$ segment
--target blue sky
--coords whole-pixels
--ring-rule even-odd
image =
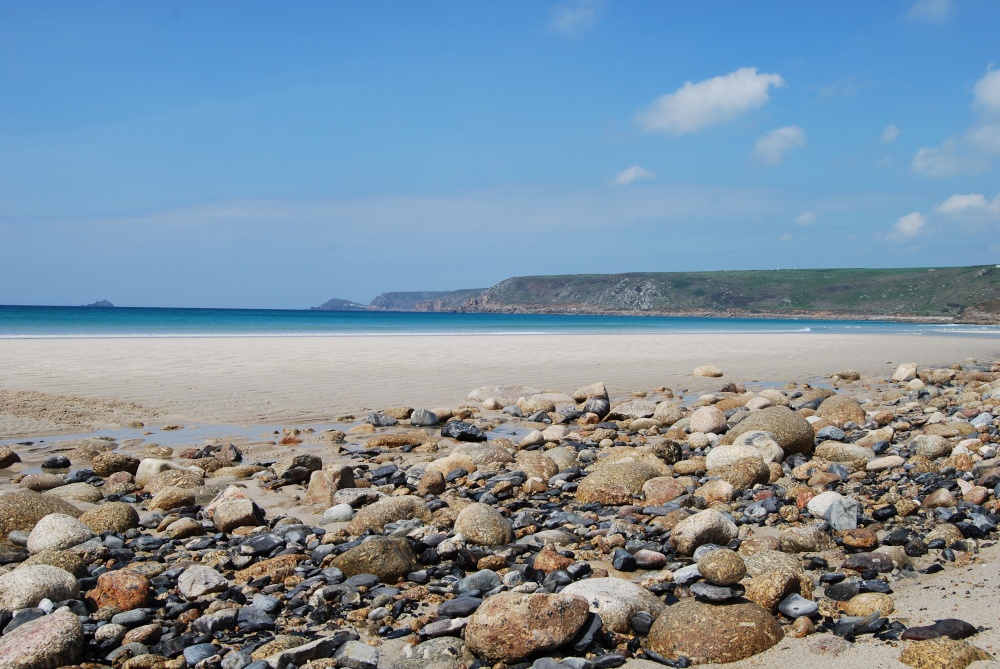
[[[481,288],[513,275],[639,271],[967,265],[1000,261],[1000,3],[990,0],[704,2],[585,0],[486,2],[0,2],[0,304],[79,304],[105,298],[120,305],[300,308],[338,297],[366,302],[382,291]]]

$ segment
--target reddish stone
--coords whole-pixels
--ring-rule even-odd
[[[299,444],[303,443],[303,440],[297,437],[286,436],[280,439],[279,444],[284,445],[292,445]]]
[[[149,580],[144,576],[128,568],[104,573],[99,576],[96,587],[86,593],[86,599],[98,609],[109,607],[113,607],[121,611],[126,611],[141,607],[147,602],[151,589]]]
[[[546,545],[536,556],[533,564],[535,569],[545,572],[547,574],[558,570],[565,569],[569,566],[574,563],[574,560],[561,555],[553,549],[551,545]]]

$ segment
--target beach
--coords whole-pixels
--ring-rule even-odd
[[[177,658],[189,648],[232,654],[262,644],[287,631],[318,642],[333,630],[353,629],[376,654],[379,669],[404,669],[411,644],[459,636],[474,619],[435,613],[460,585],[439,577],[490,578],[509,596],[543,596],[547,581],[525,582],[516,563],[541,569],[543,555],[559,564],[585,563],[595,576],[642,583],[658,595],[690,603],[696,588],[669,581],[694,559],[670,540],[656,528],[662,515],[693,518],[720,509],[743,519],[738,533],[700,543],[729,542],[751,566],[755,551],[773,552],[800,529],[822,523],[805,504],[822,491],[838,491],[858,500],[866,518],[889,500],[921,502],[937,484],[959,493],[990,476],[990,434],[962,425],[933,463],[914,452],[913,435],[936,433],[959,418],[992,421],[988,380],[1000,354],[1000,342],[990,336],[743,334],[611,334],[0,339],[0,436],[20,457],[0,483],[3,493],[48,488],[88,514],[124,501],[146,518],[117,567],[154,575],[168,588],[156,598],[177,597],[179,567],[165,580],[162,563],[186,568],[208,564],[247,597],[269,594],[279,599],[275,632],[226,632],[212,640],[189,631],[148,645],[147,652]],[[938,524],[933,509],[918,509],[854,530],[823,529],[791,559],[816,586],[801,593],[822,603],[823,617],[845,605],[825,598],[819,575],[834,571],[888,587],[894,604],[887,619],[907,628],[957,617],[982,630],[968,640],[992,655],[1000,651],[996,536],[959,544],[949,559],[940,546],[915,548],[912,561],[886,536],[899,527],[930,539]],[[423,563],[404,556],[407,571],[379,576],[398,588],[361,590],[358,605],[328,605],[338,626],[326,628],[305,617],[321,591],[314,586],[306,609],[296,587],[305,576],[339,587],[327,566],[348,569],[368,509],[398,498],[414,509],[380,518],[367,528],[377,536],[402,522]],[[786,443],[786,469],[773,462],[755,484],[736,469],[705,469],[728,426],[728,412],[804,402],[795,412],[830,428],[807,449],[816,470]],[[790,618],[782,618],[785,639],[727,667],[804,666],[900,667],[900,652],[916,642],[860,634],[852,644],[823,629],[798,639],[790,636]],[[574,405],[567,396],[601,381],[612,407],[627,399],[681,408],[671,417],[610,412],[599,438],[585,412],[559,426],[499,411],[515,399],[491,402],[489,392],[468,398],[475,388],[508,384],[538,389],[537,400],[517,403],[528,413],[550,401],[563,408]],[[655,465],[625,499],[614,486],[585,500],[584,482],[601,470],[594,462],[608,456]],[[497,523],[509,533],[496,545],[466,545],[459,526],[472,497],[499,510],[465,531]],[[424,408],[486,429],[483,446],[444,436],[441,426],[410,426],[411,410]],[[515,482],[505,498],[488,493],[475,469],[525,470],[538,478]],[[231,528],[206,513],[207,507],[251,498],[261,513]],[[240,580],[240,567],[266,574],[267,557],[286,553],[312,567],[259,581]],[[124,462],[156,461],[161,473],[145,480],[96,466],[104,449]],[[821,401],[834,392],[851,398],[858,422],[817,416]],[[774,490],[785,505],[764,522],[747,521],[750,500],[767,500]],[[657,490],[641,483],[668,479],[688,486],[676,503],[650,501]],[[63,475],[89,465],[99,472],[99,494]],[[555,538],[560,554],[530,542],[514,552],[499,545],[534,535]],[[702,433],[701,408],[730,407],[713,433]],[[627,625],[594,647],[624,654],[630,632]],[[915,363],[930,391],[918,397],[924,382],[891,380],[903,363]],[[930,485],[913,483],[903,461],[941,473]],[[222,615],[209,594],[188,598],[205,617]],[[73,467],[55,476],[41,464],[53,456],[68,456]],[[144,609],[165,629],[176,624],[163,606]],[[383,589],[413,609],[389,616]],[[866,473],[866,462],[899,452],[898,462]],[[621,563],[623,547],[651,562],[638,568]],[[682,461],[663,460],[662,446],[683,443]],[[372,426],[371,414],[400,416],[399,424]],[[952,416],[965,383],[977,394],[963,397],[965,414]],[[92,660],[117,647],[88,641]],[[142,538],[165,543],[150,554],[135,547]],[[877,446],[875,425],[893,427],[884,446]],[[489,652],[471,631],[464,636],[480,657]],[[654,669],[640,651],[626,669]],[[0,542],[7,563],[16,563],[18,547]],[[717,366],[723,376],[694,375],[703,365]],[[281,535],[277,517],[302,535]],[[970,456],[967,463],[947,457],[952,448]],[[242,549],[249,538],[263,542],[265,549]],[[426,537],[434,530],[449,538],[441,545]],[[866,555],[867,568],[841,566]],[[658,632],[639,634],[646,649]],[[771,577],[753,572],[746,586]],[[366,649],[351,646],[363,667]],[[550,520],[525,521],[524,510]],[[857,539],[866,549],[844,547]],[[307,477],[291,477],[298,465]]]
[[[45,393],[46,399],[11,415],[14,397],[0,411],[0,438],[81,432],[81,428],[136,421],[236,424],[330,422],[343,415],[401,405],[419,407],[458,406],[474,387],[497,384],[518,384],[567,392],[589,383],[604,381],[613,397],[662,387],[699,393],[718,389],[720,381],[691,376],[697,366],[709,364],[722,368],[725,382],[778,384],[827,380],[830,375],[848,367],[875,378],[887,378],[901,362],[916,362],[924,367],[946,366],[969,358],[984,360],[1000,357],[1000,343],[992,337],[859,335],[783,334],[606,334],[176,338],[0,339],[0,391]]]

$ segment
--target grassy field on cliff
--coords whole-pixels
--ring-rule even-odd
[[[755,313],[838,312],[877,316],[902,315],[956,317],[968,310],[995,312],[1000,295],[1000,267],[990,265],[973,267],[890,269],[840,269],[641,273],[514,277],[500,282],[483,293],[471,310],[506,310],[513,309],[567,311],[676,311],[699,310]]]

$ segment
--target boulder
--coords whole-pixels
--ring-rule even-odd
[[[587,601],[583,597],[561,594],[545,594],[501,593],[487,599],[472,615],[465,632],[466,646],[477,655],[494,660],[513,662],[537,653],[556,649],[570,642],[585,622],[589,613]]]
[[[410,495],[383,498],[359,510],[347,528],[351,534],[359,535],[369,530],[381,531],[388,523],[415,518],[428,523],[431,519],[431,513],[426,504],[420,497]]]
[[[12,612],[16,610],[36,606],[42,599],[48,599],[54,602],[76,599],[79,594],[76,578],[70,573],[58,567],[46,565],[38,565],[18,569],[0,576],[0,612]]]
[[[84,645],[84,634],[81,622],[68,608],[62,608],[49,615],[27,622],[0,637],[0,666],[4,669],[51,669],[76,664],[81,658]]]
[[[652,650],[668,660],[676,660],[683,655],[693,664],[736,662],[769,649],[783,638],[783,633],[777,621],[768,611],[753,603],[738,603],[722,605],[711,605],[687,599],[668,608],[654,623],[649,633],[647,642]]]
[[[759,430],[771,433],[785,454],[801,453],[809,456],[814,450],[814,431],[808,421],[798,413],[784,406],[775,406],[750,413],[747,417],[735,425],[726,435],[726,439],[730,444],[738,437],[747,432]]]
[[[499,546],[509,544],[514,540],[510,522],[496,509],[490,505],[479,503],[473,503],[463,509],[458,515],[455,521],[454,528],[456,533],[462,534],[469,543],[486,546]]]
[[[631,632],[631,618],[639,612],[648,612],[654,619],[667,608],[664,603],[645,588],[624,579],[613,577],[583,579],[569,584],[562,590],[560,594],[581,596],[586,600],[590,611],[600,616],[605,630],[626,634]]]
[[[374,574],[384,583],[393,583],[416,568],[416,557],[410,544],[405,538],[373,537],[348,550],[333,559],[332,566],[337,567],[348,577],[360,574]]]
[[[852,422],[858,425],[864,424],[866,417],[865,412],[858,401],[845,395],[834,395],[822,401],[816,411],[817,415],[841,426],[848,422]]]
[[[661,471],[653,465],[642,461],[630,460],[621,460],[600,465],[580,482],[576,494],[578,501],[582,503],[598,502],[605,505],[622,505],[632,503],[633,497],[639,493],[647,481],[661,475]]]
[[[738,529],[731,519],[720,512],[712,509],[708,509],[695,514],[680,521],[672,530],[670,540],[672,545],[677,552],[683,555],[692,555],[699,546],[709,543],[725,545],[737,538]]]
[[[36,553],[47,550],[58,550],[67,549],[93,539],[97,535],[90,528],[75,517],[64,514],[54,513],[46,516],[38,521],[28,537],[27,547],[30,553]]]
[[[70,503],[55,496],[45,495],[30,491],[0,493],[0,538],[6,538],[9,532],[16,530],[28,531],[32,530],[37,522],[49,514],[57,513],[77,517],[81,515],[82,511]]]

